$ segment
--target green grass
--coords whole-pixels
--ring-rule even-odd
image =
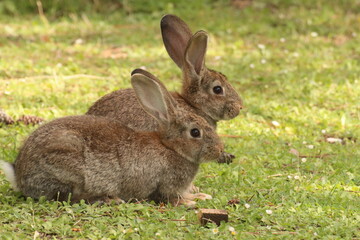
[[[229,222],[217,227],[213,225],[199,226],[195,210],[183,207],[161,206],[148,203],[104,206],[27,200],[11,189],[4,176],[0,173],[0,239],[25,239],[33,238],[56,239],[78,238],[85,239],[233,239],[271,239],[275,238],[294,239],[360,239],[360,57],[360,4],[359,0],[337,1],[255,1],[252,6],[241,10],[225,6],[225,2],[219,1],[208,7],[182,10],[167,4],[164,11],[177,14],[187,22],[193,30],[203,29],[211,33],[206,65],[225,73],[244,100],[246,107],[236,119],[220,123],[218,132],[223,135],[227,151],[238,156],[231,165],[204,164],[195,181],[202,191],[213,196],[213,200],[198,202],[198,207],[225,209],[229,212]],[[164,12],[126,14],[120,10],[109,14],[69,14],[58,18],[49,16],[47,21],[35,15],[0,16],[0,107],[14,118],[24,115],[37,115],[48,120],[68,115],[83,114],[96,99],[111,91],[130,86],[130,72],[135,68],[143,66],[160,78],[171,90],[179,89],[181,73],[167,55],[161,40],[159,21]],[[22,125],[0,126],[0,159],[13,162],[24,138],[36,128]],[[341,138],[344,144],[326,142],[327,137]],[[227,202],[238,198],[239,204],[232,206]],[[302,157],[289,153],[291,149],[298,151]],[[228,227],[234,227],[236,234],[232,235]]]

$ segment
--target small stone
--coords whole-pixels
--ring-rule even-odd
[[[280,126],[280,123],[274,120],[274,121],[271,122],[273,126],[278,127]]]
[[[318,37],[318,33],[316,32],[312,32],[310,35],[313,37]]]
[[[258,48],[261,49],[265,49],[265,45],[262,44],[258,44]]]

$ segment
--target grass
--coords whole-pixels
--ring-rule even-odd
[[[22,239],[26,238],[57,239],[77,238],[88,239],[254,239],[360,239],[360,149],[359,145],[360,129],[360,44],[360,15],[359,0],[335,1],[259,1],[255,0],[252,6],[241,10],[219,4],[185,11],[168,6],[166,10],[183,18],[193,30],[204,29],[211,33],[206,65],[226,74],[244,100],[246,107],[236,119],[220,123],[218,131],[223,137],[228,152],[234,153],[237,157],[231,165],[203,164],[195,182],[204,192],[212,195],[214,199],[198,203],[198,207],[225,209],[229,212],[229,222],[218,227],[214,225],[199,226],[195,210],[183,207],[161,206],[150,203],[101,206],[82,203],[73,204],[25,199],[11,189],[3,174],[0,174],[0,239]],[[47,21],[37,15],[0,16],[0,107],[14,118],[24,115],[37,115],[48,120],[68,115],[83,114],[96,99],[111,91],[130,86],[129,76],[132,69],[143,66],[160,78],[172,90],[179,89],[181,73],[169,58],[162,45],[158,22],[164,12],[126,14],[119,10],[111,14],[91,13],[75,15],[71,14],[56,18],[48,17]],[[25,137],[37,127],[21,125],[0,126],[0,158],[12,163]],[[342,144],[327,142],[330,137],[342,140]],[[238,199],[238,204],[229,206],[228,201]],[[236,232],[228,231],[231,226]]]

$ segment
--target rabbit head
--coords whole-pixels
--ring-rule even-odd
[[[198,31],[193,35],[186,23],[176,16],[172,15],[165,15],[161,21],[161,29],[164,45],[169,55],[183,72],[183,83],[181,95],[192,106],[202,112],[215,123],[220,120],[224,120],[231,119],[237,116],[242,108],[242,100],[226,78],[222,73],[209,69],[205,65],[205,57],[207,49],[208,35],[205,31]]]
[[[223,151],[223,145],[215,131],[207,121],[193,112],[179,106],[165,87],[156,77],[142,69],[136,69],[132,74],[131,82],[139,102],[147,113],[157,120],[159,127],[158,133],[163,145],[179,154],[186,159],[195,163],[199,163],[218,159],[221,155]]]

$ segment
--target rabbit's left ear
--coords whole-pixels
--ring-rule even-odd
[[[166,102],[170,102],[169,97],[171,97],[170,94],[164,93],[164,91],[157,81],[143,74],[136,73],[131,76],[131,82],[137,97],[144,110],[150,115],[156,119],[161,126],[166,126],[170,123],[172,115],[174,111],[173,106],[172,106]]]
[[[207,51],[208,35],[205,31],[197,31],[192,37],[189,41],[187,47],[185,51],[185,58],[186,66],[185,71],[189,74],[195,74],[198,76],[200,76],[205,66],[205,56]]]
[[[178,66],[180,68],[182,68],[184,63],[184,54],[189,40],[192,36],[192,32],[188,26],[183,20],[178,17],[174,15],[169,14],[164,16],[161,20],[160,26],[164,45],[169,55]]]

